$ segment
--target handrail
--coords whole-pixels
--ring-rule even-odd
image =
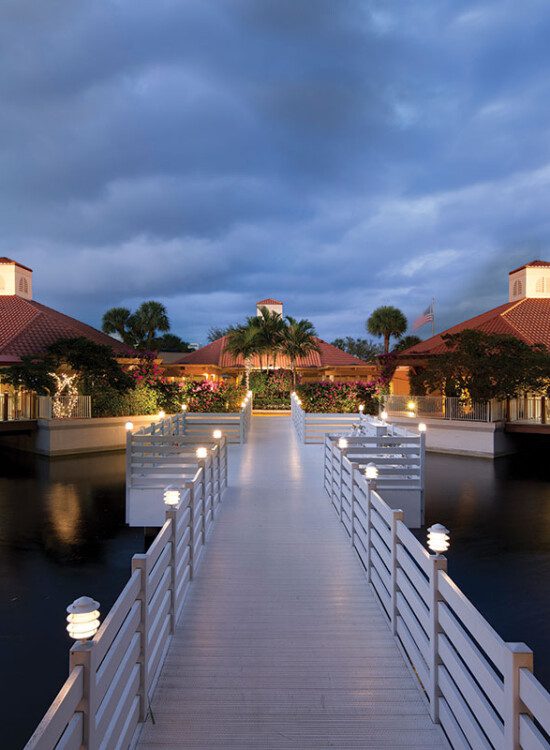
[[[227,484],[227,439],[223,436],[216,443],[207,459],[196,462],[192,475],[179,483],[180,505],[165,510],[165,522],[146,553],[133,555],[131,576],[93,639],[86,642],[77,642],[70,650],[70,673],[60,692],[23,750],[52,750],[63,747],[97,750],[101,747],[117,747],[123,750],[131,746],[149,709],[149,699],[161,669],[176,624],[184,606],[186,597]],[[163,504],[162,490],[157,492],[156,502]]]
[[[325,443],[324,482],[327,493],[364,568],[369,582],[399,646],[408,661],[428,702],[432,720],[441,724],[453,749],[461,748],[504,750],[550,750],[550,695],[533,674],[533,653],[525,644],[505,643],[446,573],[446,557],[430,555],[404,525],[401,511],[392,509],[384,499],[384,491],[376,480],[367,480],[357,462],[347,460],[347,448],[339,448],[336,439],[328,436]]]

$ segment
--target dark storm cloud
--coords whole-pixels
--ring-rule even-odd
[[[252,312],[255,300],[266,295],[284,298],[289,312],[313,318],[323,336],[361,335],[362,321],[378,303],[397,304],[413,317],[435,296],[442,326],[505,300],[507,270],[535,256],[548,257],[550,182],[550,47],[550,10],[543,0],[479,2],[389,2],[385,0],[221,0],[207,4],[204,0],[79,0],[4,0],[0,14],[0,251],[34,267],[37,298],[97,324],[105,307],[154,297],[165,301],[178,333],[200,341],[209,325],[232,322]]]

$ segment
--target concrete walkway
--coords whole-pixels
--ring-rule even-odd
[[[418,688],[399,652],[369,588],[360,565],[322,487],[322,445],[301,446],[296,441],[289,417],[254,417],[248,445],[231,450],[231,482],[171,646],[152,704],[156,724],[146,723],[138,748],[230,749],[335,748],[447,748],[440,726],[432,724]]]

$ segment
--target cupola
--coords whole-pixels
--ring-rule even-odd
[[[272,298],[267,298],[257,302],[256,305],[257,315],[260,315],[261,309],[265,307],[271,312],[275,312],[282,317],[283,315],[283,304],[282,302]]]
[[[32,269],[29,268],[9,258],[3,257],[0,260],[0,296],[11,296],[16,295],[28,299],[32,299]]]
[[[514,270],[509,273],[509,301],[516,301],[527,298],[550,298],[550,262],[539,260],[535,260]]]

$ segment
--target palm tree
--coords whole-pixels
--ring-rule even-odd
[[[254,318],[249,318],[249,324],[256,328],[257,332],[259,350],[267,352],[268,356],[268,367],[269,365],[269,353],[273,358],[273,367],[276,368],[277,354],[281,349],[284,339],[286,325],[281,315],[263,306],[260,310],[259,315]]]
[[[133,345],[134,341],[131,333],[129,329],[129,321],[132,316],[129,309],[122,307],[113,307],[106,311],[102,319],[102,331],[108,334],[116,334],[125,343],[129,345]]]
[[[401,337],[407,328],[407,320],[405,316],[399,309],[392,306],[381,306],[373,311],[366,323],[366,327],[369,333],[376,336],[383,336],[384,340],[384,352],[386,355],[389,351],[390,337]]]
[[[422,340],[421,338],[415,335],[408,335],[401,338],[397,343],[394,348],[394,352],[400,352],[405,350],[421,342]]]
[[[235,357],[242,356],[245,363],[246,389],[249,390],[250,381],[251,359],[253,355],[258,353],[257,349],[258,343],[257,331],[248,321],[247,324],[232,327],[228,329],[227,340],[225,347],[227,351]]]
[[[154,301],[146,301],[141,304],[134,314],[130,316],[128,324],[134,336],[137,347],[149,350],[153,348],[154,342],[157,332],[167,332],[170,328],[170,324],[165,306],[161,303]]]
[[[316,332],[312,323],[306,319],[298,320],[290,316],[286,316],[286,320],[287,324],[285,330],[281,349],[290,359],[293,376],[293,385],[296,389],[296,362],[299,357],[303,357],[313,351],[319,351],[319,345],[316,339]]]

